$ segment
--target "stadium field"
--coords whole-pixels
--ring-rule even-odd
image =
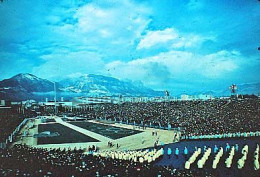
[[[116,139],[122,138],[128,136],[136,134],[143,132],[141,131],[135,130],[123,128],[121,127],[110,126],[102,124],[100,124],[89,122],[67,122],[69,123],[76,126],[80,127],[93,132],[115,140]]]
[[[71,129],[60,124],[55,123],[53,124],[39,124],[38,127],[38,132],[50,131],[51,133],[56,132],[57,132],[61,135],[54,137],[47,137],[38,138],[37,143],[38,145],[45,144],[58,144],[71,143],[90,142],[97,142],[99,141],[95,139],[90,137]]]

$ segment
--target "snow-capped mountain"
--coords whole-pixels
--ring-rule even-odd
[[[22,74],[24,73],[16,75],[9,79],[6,79],[0,82],[0,87],[9,87],[10,89],[12,88],[19,87],[24,90],[28,92],[48,92],[53,90],[54,85],[51,81],[44,79],[42,79],[34,75],[28,73]]]
[[[86,74],[78,77],[73,77],[65,79],[59,82],[59,83],[62,87],[60,89],[61,91],[66,92],[82,93],[82,94],[90,96],[97,95],[104,95],[108,96],[117,95],[133,95],[138,96],[136,95],[145,96],[143,95],[149,96],[153,96],[157,95],[161,93],[145,87],[143,85],[135,84],[131,82],[122,81],[115,78],[99,75],[90,74]]]
[[[34,92],[49,92],[53,90],[53,83],[45,79],[38,78],[37,76],[27,73],[23,73],[14,76],[11,78],[0,81],[0,99],[15,100],[23,100],[28,99],[35,98],[33,91]]]
[[[81,96],[117,96],[121,95],[126,96],[164,96],[164,91],[155,91],[151,89],[146,87],[140,82],[124,81],[111,77],[104,76],[100,75],[89,74],[87,75],[78,75],[75,77],[69,77],[61,81],[56,83],[57,93],[58,98],[62,96],[66,99],[70,99],[74,97]],[[27,74],[20,74],[16,75],[11,78],[0,81],[0,100],[3,99],[7,100],[16,101],[31,99],[40,100],[45,100],[45,98],[53,99],[54,95],[54,83],[46,79],[42,79],[34,75],[26,73]],[[260,94],[260,83],[247,83],[243,84],[237,84],[238,89],[237,92],[239,94]],[[217,90],[201,92],[191,91],[185,94],[191,95],[208,94],[215,96],[230,96],[230,91],[226,88]],[[174,95],[170,96],[179,96],[184,93],[181,91],[175,90]]]
[[[75,77],[70,77],[61,81],[56,84],[57,91],[59,97],[63,96],[65,98],[69,99],[76,96],[116,96],[120,95],[143,96],[159,96],[163,95],[163,92],[158,92],[151,89],[145,87],[141,84],[136,84],[129,82],[121,81],[115,78],[98,75],[90,74],[88,75],[83,75]],[[0,99],[17,100],[33,99],[40,100],[44,100],[46,97],[53,98],[54,92],[54,83],[46,79],[42,79],[34,75],[26,73],[27,74],[19,74],[11,78],[0,81]]]

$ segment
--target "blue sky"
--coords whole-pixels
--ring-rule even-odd
[[[0,80],[22,72],[31,73],[46,79],[59,80],[68,76],[82,74],[100,74],[114,77],[124,80],[142,81],[146,86],[159,90],[187,90],[192,89],[200,91],[226,87],[233,83],[249,83],[260,82],[260,39],[260,2],[256,0],[231,0],[227,1],[215,0],[148,0],[137,1],[123,0],[92,1],[82,0],[62,0],[58,1],[48,0],[6,0],[0,4]]]

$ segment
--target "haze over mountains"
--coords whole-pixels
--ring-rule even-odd
[[[99,75],[89,74],[80,75],[73,77],[69,77],[56,83],[57,94],[58,98],[62,96],[66,99],[70,99],[77,96],[117,96],[121,95],[126,96],[164,96],[164,91],[156,91],[152,89],[146,87],[140,82],[122,81],[116,78]],[[46,97],[52,99],[54,94],[54,82],[44,79],[38,77],[34,75],[27,73],[21,73],[10,78],[0,81],[0,99],[4,99],[13,101],[17,101],[31,99],[40,100],[44,101]],[[260,94],[260,83],[248,83],[238,85],[238,93],[247,94]],[[209,94],[215,96],[227,96],[231,94],[228,89],[214,91],[210,90],[203,92],[195,92],[185,93],[190,95]],[[180,96],[183,92],[175,90],[175,93],[171,94],[171,96]]]

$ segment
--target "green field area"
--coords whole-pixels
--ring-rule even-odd
[[[71,143],[90,142],[97,142],[99,141],[95,139],[78,132],[67,127],[57,123],[52,123],[54,124],[40,124],[38,127],[38,132],[50,131],[52,133],[57,132],[61,135],[54,137],[44,137],[38,138],[37,143],[38,145],[45,144],[58,144]]]
[[[67,122],[74,125],[99,134],[112,139],[117,139],[128,136],[132,135],[143,132],[141,131],[117,127],[106,125],[94,123],[88,122]]]

